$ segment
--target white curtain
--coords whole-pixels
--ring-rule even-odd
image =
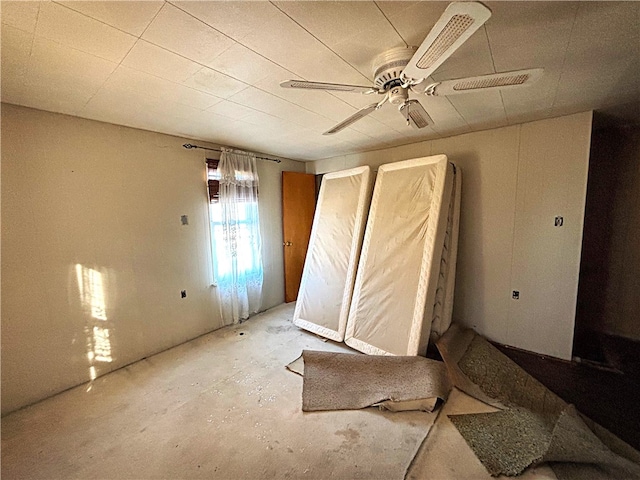
[[[236,323],[259,311],[262,301],[263,267],[262,263],[258,205],[258,187],[259,181],[254,154],[227,149],[223,149],[218,167],[220,177],[219,202],[212,205],[212,237],[214,244],[214,272],[218,288],[222,317],[225,324]]]

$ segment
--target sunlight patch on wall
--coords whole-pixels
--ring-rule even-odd
[[[101,320],[107,320],[106,311],[105,298],[102,275],[99,271],[76,264],[76,272],[80,295],[80,299],[84,307],[90,309],[92,317]]]
[[[80,264],[76,264],[75,269],[80,301],[84,310],[89,317],[85,330],[87,342],[87,357],[89,364],[89,377],[92,382],[97,378],[96,364],[101,363],[109,363],[113,361],[110,330],[107,326],[107,316],[105,287],[102,273],[95,269],[86,267]]]
[[[109,337],[109,329],[94,326],[93,329],[92,355],[94,360],[102,362],[112,362],[111,351],[111,345]]]

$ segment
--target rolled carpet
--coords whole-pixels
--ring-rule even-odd
[[[387,409],[395,411],[408,409],[394,403],[384,405],[384,402],[407,402],[415,409],[431,411],[439,399],[446,400],[451,387],[447,377],[446,369],[444,363],[418,356],[375,356],[313,351],[304,350],[303,355],[304,362],[303,401],[302,411],[357,409],[380,404]]]

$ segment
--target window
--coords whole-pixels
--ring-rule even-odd
[[[207,159],[208,185],[210,204],[219,203],[220,197],[220,181],[221,177],[220,172],[218,169],[219,164],[219,160],[213,159]],[[245,187],[237,186],[237,199],[240,201],[253,201],[257,202],[256,194],[253,192],[252,187],[246,186]],[[235,174],[236,179],[246,182],[250,182],[254,180],[252,172],[236,171]]]
[[[253,159],[253,168],[244,168],[240,161],[234,169],[231,163],[225,163],[225,177],[224,181],[219,168],[219,161],[207,159],[207,176],[210,204],[210,223],[214,278],[218,288],[224,323],[236,322],[258,311],[261,303],[261,289],[263,274],[260,243],[257,187],[258,180]]]
[[[207,175],[209,196],[211,204],[216,203],[219,201],[220,174],[218,170],[219,160],[213,159],[206,159],[207,167]]]

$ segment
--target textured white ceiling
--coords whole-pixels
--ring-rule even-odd
[[[292,78],[339,83],[372,84],[371,62],[376,55],[396,46],[419,45],[449,3],[445,2],[306,2],[58,1],[1,1],[1,87],[2,101],[21,105],[304,160],[311,160],[588,110],[635,112],[640,98],[640,2],[486,2],[493,14],[489,21],[434,73],[433,81],[543,66],[546,75],[531,87],[503,92],[479,92],[447,98],[420,97],[435,124],[419,131],[406,126],[400,114],[390,104],[332,137],[321,133],[373,101],[369,95],[282,89],[278,82]]]

